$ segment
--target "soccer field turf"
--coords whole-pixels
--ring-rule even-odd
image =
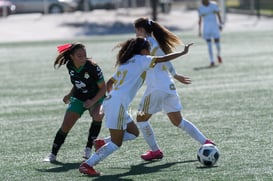
[[[50,151],[55,134],[61,124],[66,107],[62,102],[62,98],[72,88],[66,68],[62,67],[58,70],[53,70],[53,64],[56,54],[56,46],[68,41],[59,41],[0,44],[1,82],[0,97],[1,95],[0,126],[1,137],[0,144],[0,181],[34,180],[135,180],[273,180],[273,156],[272,149],[273,133],[272,114],[273,102],[273,54],[272,31],[243,31],[236,32],[223,33],[222,46],[223,64],[212,68],[206,68],[209,63],[207,49],[205,42],[191,33],[179,34],[185,43],[195,42],[188,55],[173,61],[177,72],[188,76],[193,80],[191,85],[176,84],[184,107],[183,116],[192,122],[208,137],[215,141],[220,151],[220,158],[216,166],[211,168],[203,168],[197,160],[196,155],[200,145],[181,130],[172,126],[163,113],[159,113],[153,116],[151,120],[159,144],[165,155],[161,161],[147,162],[141,160],[140,155],[148,149],[141,135],[134,141],[124,142],[123,146],[116,152],[96,166],[97,170],[103,172],[102,177],[90,178],[79,173],[78,168],[82,160],[82,152],[86,142],[90,119],[87,113],[78,121],[69,134],[59,153],[57,164],[43,163],[42,160]],[[102,68],[106,79],[108,79],[114,71],[115,58],[117,51],[112,49],[118,42],[135,35],[94,37],[80,41],[86,45],[88,53]],[[144,89],[142,88],[133,102],[131,107],[133,116],[135,116],[138,104]],[[100,137],[108,136],[108,130],[103,127]]]

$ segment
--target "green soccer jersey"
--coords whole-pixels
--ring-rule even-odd
[[[71,61],[68,62],[67,65],[68,72],[70,76],[71,83],[72,83],[74,87],[74,91],[72,95],[74,97],[82,101],[85,101],[94,97],[98,92],[99,88],[97,84],[98,83],[105,80],[104,79],[103,74],[100,68],[97,64],[93,62],[88,60],[89,61],[86,61],[85,65],[77,69]]]

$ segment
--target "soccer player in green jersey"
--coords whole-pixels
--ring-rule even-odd
[[[93,145],[93,142],[97,137],[100,131],[101,127],[102,120],[104,116],[101,110],[103,100],[105,96],[106,90],[106,86],[103,74],[100,67],[91,59],[87,57],[86,50],[84,45],[80,43],[73,43],[59,46],[58,47],[59,54],[56,59],[54,65],[55,68],[58,68],[63,65],[66,65],[73,86],[71,90],[68,94],[63,97],[63,102],[68,105],[62,124],[60,128],[57,132],[53,144],[51,153],[43,160],[48,162],[52,162],[56,161],[56,157],[58,152],[65,140],[67,135],[73,126],[87,109],[92,119],[92,122],[90,127],[89,132],[87,143],[85,148],[83,158],[89,158],[91,154],[91,149]]]

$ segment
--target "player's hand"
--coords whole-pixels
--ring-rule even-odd
[[[191,45],[192,47],[193,43],[188,43],[190,44],[186,44],[184,48],[184,51],[183,51],[185,54],[189,52],[188,51]]]
[[[83,107],[88,109],[89,108],[94,105],[94,101],[93,103],[92,99],[90,99],[86,100],[83,104]]]
[[[176,80],[184,84],[191,84],[191,79],[188,77],[183,76],[178,74],[175,74],[174,77]]]
[[[70,102],[69,99],[70,101],[70,97],[71,96],[68,95],[64,96],[63,101],[66,105],[67,104]]]
[[[221,30],[222,32],[223,26],[224,25],[219,25],[220,32]]]

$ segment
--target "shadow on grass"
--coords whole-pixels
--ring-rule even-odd
[[[106,24],[90,22],[80,22],[64,23],[60,25],[63,26],[75,28],[82,30],[77,34],[80,35],[88,36],[95,35],[114,35],[125,34],[134,33],[134,28],[133,23],[125,23],[120,21],[116,21],[114,22],[108,23]],[[169,26],[171,27],[166,27],[171,31],[181,30],[180,28],[173,26]]]
[[[219,66],[217,65],[212,66],[208,65],[210,66],[204,66],[192,68],[196,71],[204,70],[209,69],[216,68]]]
[[[58,172],[66,172],[73,169],[78,169],[81,163],[64,163],[56,161],[57,162],[53,162],[49,164],[56,165],[57,167],[46,169],[36,169],[37,171],[42,172],[53,172],[51,173]]]
[[[109,180],[113,181],[118,180],[126,180],[130,181],[134,179],[126,179],[121,177],[146,174],[157,172],[163,169],[169,168],[170,167],[176,164],[181,164],[195,162],[198,160],[186,160],[188,161],[174,162],[166,163],[159,165],[149,167],[148,165],[155,162],[155,161],[141,163],[137,165],[132,165],[129,171],[124,173],[113,175],[103,175],[103,172],[102,175],[93,179],[94,180],[98,181]]]
[[[217,168],[219,166],[200,166],[195,168],[199,169],[208,169]]]

